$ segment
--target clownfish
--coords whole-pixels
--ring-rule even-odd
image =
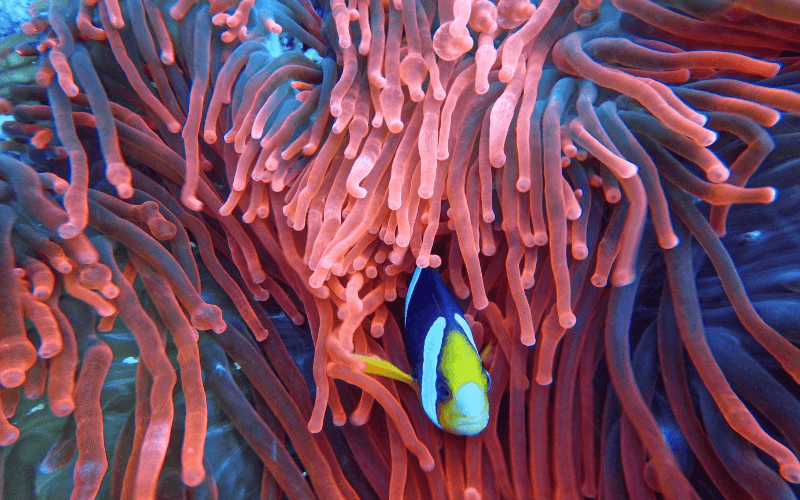
[[[407,348],[414,376],[406,374],[389,362],[363,356],[357,356],[367,364],[367,372],[379,374],[408,383],[417,389],[425,413],[436,426],[447,432],[458,435],[474,435],[480,433],[487,425],[489,418],[488,392],[491,382],[488,372],[482,365],[481,357],[470,329],[453,295],[443,282],[437,270],[432,268],[417,268],[411,279],[405,301],[405,324]]]

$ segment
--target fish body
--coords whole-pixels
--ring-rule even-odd
[[[423,409],[434,424],[445,431],[459,435],[475,435],[486,427],[489,417],[488,393],[490,382],[488,372],[483,368],[480,356],[471,331],[458,304],[435,268],[417,268],[410,282],[405,304],[405,320],[406,340],[413,371],[412,375],[418,385]]]

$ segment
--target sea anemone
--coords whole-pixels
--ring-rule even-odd
[[[8,497],[135,498],[521,498],[795,498],[800,490],[800,366],[798,306],[800,245],[797,237],[800,7],[792,1],[543,0],[537,5],[526,1],[302,0],[40,0],[31,7],[32,19],[3,43],[0,112],[14,117],[3,125],[0,161],[0,433]],[[492,379],[489,428],[470,438],[443,434],[426,419],[413,389],[366,372],[361,356],[378,356],[409,372],[401,327],[408,276],[417,267],[436,267],[462,303],[478,348],[491,345],[483,359]],[[25,414],[44,395],[57,437],[44,438],[25,424],[45,417]],[[42,484],[66,470],[75,480]],[[126,364],[131,382],[112,384]],[[232,468],[219,456],[237,448]]]

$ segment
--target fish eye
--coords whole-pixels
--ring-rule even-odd
[[[448,384],[447,383],[445,377],[439,376],[436,383],[436,389],[439,399],[445,400],[449,400],[452,395]]]
[[[491,377],[487,370],[484,367],[483,372],[486,377],[487,381],[486,386],[487,384],[487,393],[491,388]]]

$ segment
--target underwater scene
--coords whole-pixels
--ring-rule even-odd
[[[800,496],[800,2],[790,0],[36,0],[3,7],[23,11],[20,21],[0,24],[0,205],[0,499],[409,500],[789,500]]]

